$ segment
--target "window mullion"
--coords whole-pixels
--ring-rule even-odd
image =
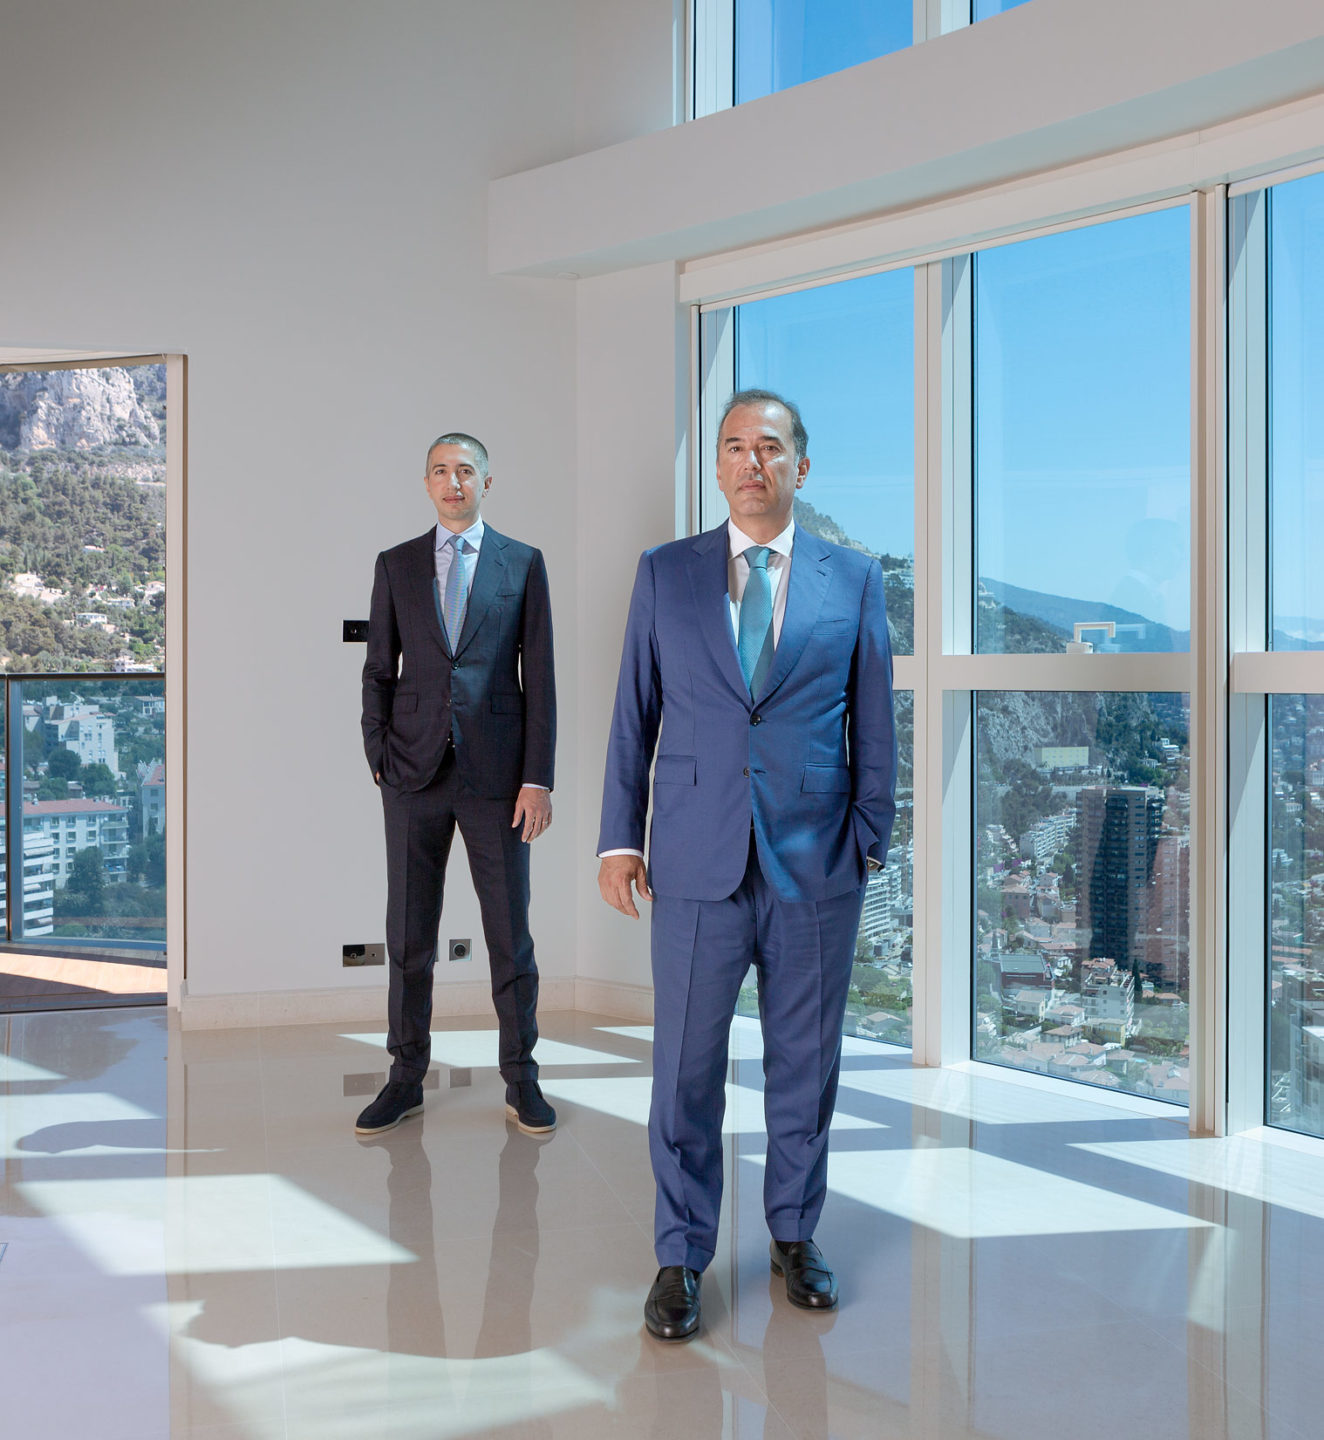
[[[1230,529],[1227,626],[1233,686],[1228,705],[1228,822],[1226,1020],[1227,1130],[1232,1133],[1264,1124],[1266,1116],[1267,826],[1268,741],[1266,692],[1243,692],[1243,679],[1263,680],[1277,661],[1291,662],[1297,657],[1265,655],[1268,627],[1268,484],[1267,461],[1268,328],[1267,191],[1233,197],[1227,208],[1229,285],[1227,321],[1228,411],[1228,509]],[[1247,661],[1255,661],[1256,676],[1247,675]]]
[[[1194,1134],[1223,1134],[1226,1123],[1226,860],[1227,812],[1225,779],[1227,772],[1226,521],[1224,399],[1225,266],[1226,260],[1225,189],[1221,186],[1197,196],[1192,205],[1191,378],[1191,584],[1191,805],[1190,990],[1191,1038],[1190,1126]]]

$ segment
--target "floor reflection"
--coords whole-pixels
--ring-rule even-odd
[[[663,1348],[641,1332],[640,1305],[651,1274],[652,1189],[636,1092],[648,1062],[648,1028],[552,1014],[545,1082],[562,1114],[556,1135],[530,1138],[506,1122],[488,1024],[453,1021],[438,1078],[422,1117],[370,1142],[355,1139],[345,1079],[364,1070],[364,1037],[331,1027],[177,1034],[159,1010],[12,1016],[0,1061],[0,1348],[7,1364],[6,1429],[95,1440],[331,1440],[598,1437],[894,1437],[917,1440],[1145,1435],[1164,1440],[1302,1440],[1319,1432],[1324,1376],[1313,1354],[1324,1311],[1324,1149],[1252,1137],[1190,1141],[1180,1117],[971,1070],[914,1071],[905,1055],[855,1040],[847,1045],[829,1200],[818,1239],[841,1275],[842,1309],[826,1316],[793,1310],[769,1269],[761,1210],[761,1073],[756,1025],[736,1022],[722,1248],[704,1281],[704,1330],[693,1344]]]

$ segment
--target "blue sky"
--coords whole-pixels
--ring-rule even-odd
[[[1324,567],[1318,561],[1324,529],[1324,273],[1319,254],[1324,228],[1324,174],[1276,186],[1271,199],[1271,476],[1272,595],[1275,627],[1313,639],[1324,639]],[[1300,625],[1302,616],[1313,618],[1313,625]]]
[[[1152,570],[1147,616],[1182,630],[1188,627],[1189,289],[1189,214],[1183,207],[986,251],[976,259],[978,547],[980,574],[1034,590],[1124,604],[1137,568]],[[800,404],[810,433],[811,472],[804,496],[874,550],[913,554],[913,274],[908,268],[746,304],[738,310],[738,382],[781,389]]]
[[[736,103],[740,103],[836,72],[913,44],[913,0],[736,0]],[[972,19],[982,20],[1025,3],[1029,0],[974,0]]]
[[[1190,421],[1189,210],[1182,206],[983,251],[975,259],[977,548],[979,574],[1025,588],[1120,605],[1180,631],[1189,628],[1189,467]]]
[[[750,303],[740,307],[737,334],[737,384],[772,387],[799,405],[809,433],[811,468],[803,496],[875,551],[905,556],[913,554],[913,288],[913,272],[908,268]]]

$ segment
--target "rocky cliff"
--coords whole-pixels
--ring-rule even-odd
[[[91,368],[0,374],[0,447],[32,452],[53,449],[88,450],[104,447],[150,447],[162,443],[161,425],[141,402],[130,371],[123,368]]]

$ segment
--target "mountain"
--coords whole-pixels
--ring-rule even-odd
[[[997,580],[981,577],[980,588],[999,606],[1010,612],[1030,617],[1049,627],[1060,639],[1059,647],[1074,636],[1074,623],[1085,621],[1114,621],[1120,626],[1144,626],[1143,637],[1120,634],[1114,642],[1104,642],[1109,650],[1184,651],[1189,649],[1189,631],[1178,631],[1138,614],[1104,602],[1070,598],[1022,588]],[[1099,650],[1104,637],[1097,633],[1089,637]]]
[[[898,653],[912,653],[914,645],[913,561],[873,551],[849,535],[827,514],[819,511],[810,503],[797,496],[794,502],[793,517],[796,525],[828,542],[877,558],[884,572],[884,593],[893,648]]]
[[[158,419],[144,403],[134,382],[134,372],[123,367],[16,372],[0,375],[0,447],[17,451],[69,450],[85,451],[109,447],[157,447],[163,442],[162,427]]]
[[[120,657],[159,668],[163,662],[165,376],[163,365],[0,373],[0,666],[12,671],[109,669]]]

